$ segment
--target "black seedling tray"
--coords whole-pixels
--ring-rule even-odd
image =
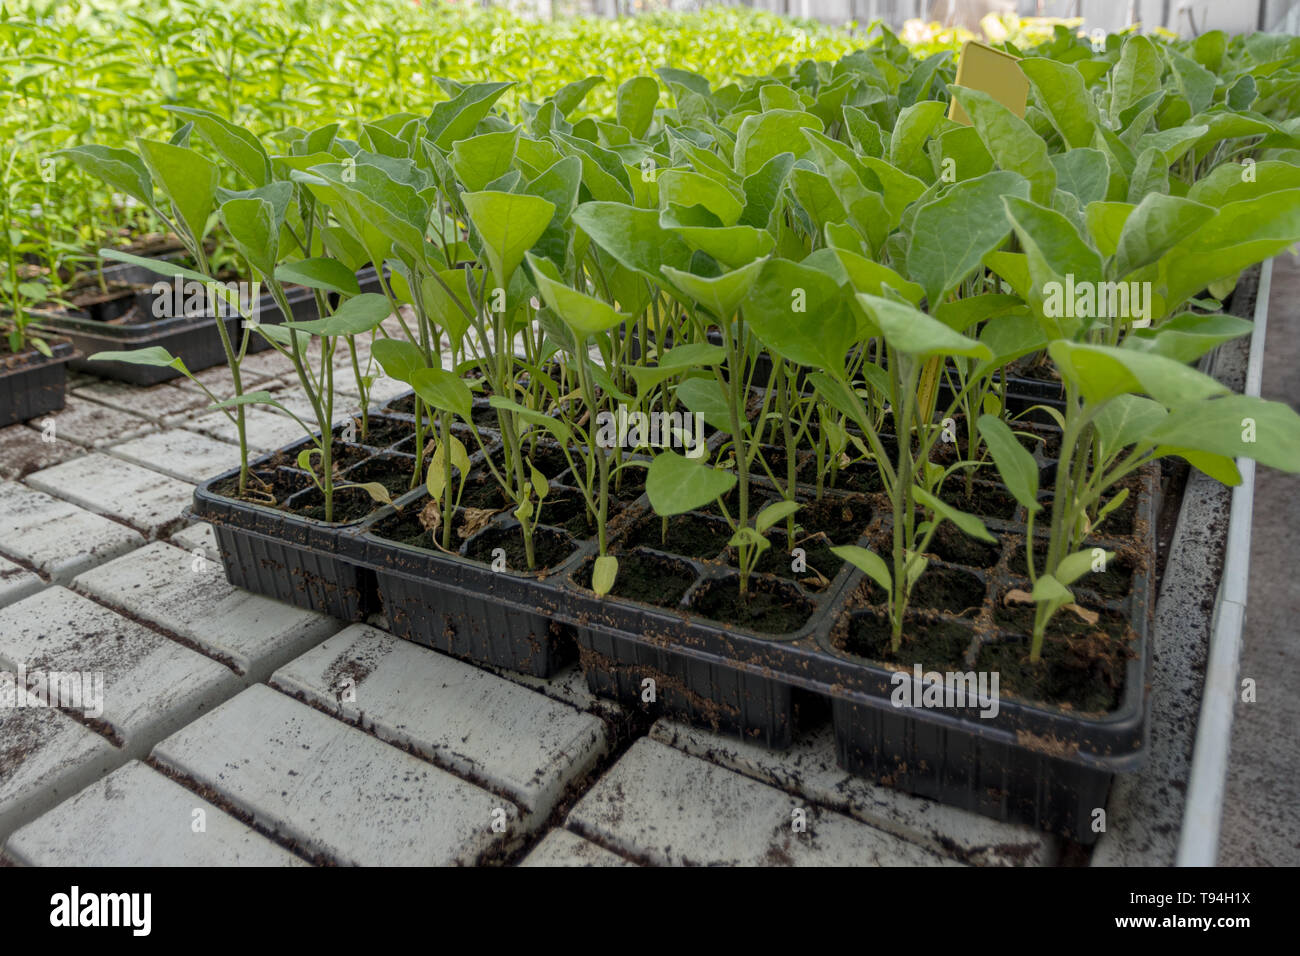
[[[798,687],[830,700],[841,765],[855,774],[1001,819],[1028,823],[1090,844],[1098,836],[1091,828],[1093,809],[1103,807],[1114,774],[1135,768],[1141,760],[1148,706],[1149,637],[1154,605],[1153,533],[1159,469],[1147,468],[1134,496],[1133,532],[1089,542],[1117,553],[1133,575],[1131,588],[1123,599],[1105,598],[1077,586],[1079,600],[1107,615],[1122,615],[1131,627],[1132,657],[1123,664],[1123,691],[1116,708],[1104,713],[1082,713],[1002,695],[996,717],[980,718],[977,707],[939,709],[894,707],[893,668],[843,649],[844,637],[856,619],[881,614],[870,583],[856,569],[832,592],[827,613],[795,635],[762,635],[617,598],[589,598],[571,609],[581,623],[578,634],[592,690],[642,708],[642,681],[649,677],[682,690],[664,701],[666,712],[779,747],[789,741],[791,690]],[[979,569],[933,557],[927,574],[948,573],[970,581],[975,615],[923,609],[915,600],[909,616],[915,621],[958,628],[973,654],[987,643],[1011,640],[1016,632],[993,623],[997,603],[1010,587],[1030,588],[1027,581],[1012,575],[1007,564],[1024,532],[1023,511],[1012,503],[1006,518],[985,516],[985,524],[1002,541]],[[878,496],[866,535],[879,554],[887,546],[890,515],[887,499]],[[975,669],[969,661],[946,669],[963,672]],[[997,493],[1001,486],[977,481],[983,491]]]
[[[74,347],[65,340],[50,343],[52,356],[48,357],[33,349],[16,355],[6,354],[0,355],[0,427],[26,421],[63,408],[65,401],[66,365],[75,353]]]
[[[271,508],[215,497],[208,482],[196,492],[196,514],[215,523],[231,582],[354,621],[382,605],[394,634],[465,659],[545,676],[566,660],[575,637],[591,690],[659,716],[672,714],[778,748],[792,742],[796,688],[830,701],[842,766],[894,786],[1002,819],[1025,822],[1090,843],[1092,810],[1103,806],[1113,775],[1134,768],[1143,757],[1153,600],[1153,533],[1159,469],[1143,471],[1120,515],[1132,526],[1099,532],[1094,544],[1118,553],[1130,585],[1109,596],[1077,583],[1079,601],[1109,618],[1122,617],[1132,656],[1116,665],[1123,675],[1117,706],[1084,712],[1000,694],[998,715],[981,719],[977,707],[899,708],[892,703],[894,666],[863,656],[850,638],[856,623],[880,614],[879,598],[861,573],[847,564],[823,564],[824,574],[790,574],[770,564],[751,577],[752,590],[776,596],[774,605],[799,612],[781,623],[783,633],[766,633],[709,617],[737,584],[723,524],[709,546],[684,555],[657,544],[660,522],[637,487],[610,522],[611,553],[620,556],[620,588],[636,565],[651,568],[640,579],[653,581],[649,603],[615,594],[599,597],[587,587],[597,546],[588,528],[557,506],[572,484],[546,440],[537,442],[551,487],[539,529],[539,571],[525,572],[513,558],[500,571],[492,568],[492,548],[519,541],[517,523],[502,501],[478,501],[486,521],[451,554],[430,545],[417,520],[429,498],[422,487],[347,525],[327,525]],[[974,508],[1001,542],[982,556],[936,544],[928,576],[965,582],[961,606],[949,610],[914,600],[910,622],[955,630],[963,656],[944,670],[976,671],[975,655],[1024,638],[1004,620],[1001,602],[1008,587],[1029,588],[1009,567],[1024,532],[1023,512],[998,484],[976,481],[986,507]],[[858,492],[826,491],[818,514],[806,506],[795,518],[808,531],[882,550],[891,518],[887,499],[868,486]],[[490,480],[476,451],[466,487]],[[767,556],[785,561],[783,526]],[[754,482],[754,512],[774,491]],[[1054,463],[1034,441],[1039,468],[1049,475]],[[716,515],[690,513],[672,521],[715,522]],[[815,568],[817,538],[801,540]],[[811,501],[816,489],[799,484],[799,497]],[[366,445],[359,452],[373,457],[383,451]],[[399,452],[410,438],[389,442]]]
[[[397,500],[399,513],[378,513],[367,521],[354,539],[355,555],[373,570],[391,633],[464,659],[546,677],[574,657],[572,631],[555,616],[548,597],[555,594],[550,578],[579,554],[579,542],[570,531],[584,514],[577,489],[564,483],[569,472],[557,445],[539,440],[534,461],[548,478],[549,490],[542,507],[542,522],[534,533],[539,567],[530,573],[521,554],[507,558],[505,549],[522,540],[515,518],[482,463],[485,452],[474,452],[458,522],[464,520],[467,500],[484,505],[485,524],[460,543],[455,554],[413,543],[421,512],[430,500],[423,486]],[[492,564],[497,553],[505,564],[497,571]],[[478,490],[487,496],[482,502],[472,497]],[[496,453],[498,445],[489,443],[486,453]]]
[[[350,558],[357,550],[343,545],[361,522],[326,522],[290,512],[279,507],[226,497],[212,490],[238,476],[237,468],[202,483],[195,491],[192,514],[213,525],[228,582],[235,586],[347,621],[362,621],[380,609],[374,573],[368,566]],[[304,440],[250,462],[250,471],[277,489],[276,504],[289,503],[317,494],[309,476],[296,467],[296,453],[309,443]],[[343,477],[375,456],[387,453],[381,447],[335,441],[355,457],[342,472]],[[371,416],[371,431],[385,423],[383,416]],[[391,506],[380,506],[379,514],[391,513]]]
[[[80,312],[49,313],[42,317],[40,324],[68,338],[85,357],[71,362],[72,367],[96,375],[145,386],[178,377],[181,373],[171,368],[110,361],[92,361],[87,357],[101,351],[121,351],[161,346],[174,356],[181,358],[192,373],[226,363],[226,356],[216,324],[217,317],[184,315],[150,322],[126,324],[98,321]],[[316,317],[317,311],[313,290],[298,288],[287,293],[293,321],[306,321]],[[285,320],[282,311],[271,296],[262,296],[259,305],[259,321],[268,324],[278,324]],[[233,345],[238,349],[243,323],[239,315],[221,317]],[[138,305],[149,316],[153,297],[151,292],[137,293]],[[261,336],[254,334],[249,339],[249,353],[269,347]]]
[[[161,346],[174,356],[181,358],[189,371],[196,372],[226,363],[226,356],[216,324],[217,317],[184,315],[150,322],[121,323],[100,321],[82,312],[47,312],[39,323],[68,338],[83,356],[70,362],[71,368],[145,387],[177,377],[182,373],[172,368],[108,361],[90,361],[89,356],[101,351],[122,351]],[[314,292],[301,286],[285,290],[293,321],[310,321],[318,316]],[[282,310],[271,295],[262,295],[258,305],[258,322],[272,325],[286,321]],[[129,271],[116,279],[144,285],[166,280],[141,266],[127,265]],[[232,344],[238,349],[244,324],[240,316],[232,314],[222,317]],[[136,293],[133,303],[138,315],[153,315],[154,292],[147,289]],[[373,291],[379,287],[376,271],[371,266],[357,274],[362,291]],[[255,333],[249,336],[248,353],[255,353],[271,347],[263,337]]]

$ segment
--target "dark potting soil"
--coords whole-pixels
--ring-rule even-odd
[[[361,428],[362,423],[360,417],[354,417],[356,441],[374,448],[387,448],[414,434],[414,424],[399,420],[370,418],[368,430],[363,434]],[[336,436],[341,435],[345,426],[335,426],[334,432]]]
[[[909,610],[938,609],[957,614],[974,613],[983,605],[986,589],[984,582],[972,572],[931,563],[913,587],[909,602]],[[864,584],[866,588],[866,601],[881,608],[887,605],[888,596],[875,582],[867,580]],[[888,563],[890,559],[887,554],[883,556]]]
[[[1059,430],[1038,426],[1030,426],[1023,423],[1017,423],[1014,427],[1015,434],[1022,445],[1032,453],[1041,451],[1046,458],[1054,460],[1060,455],[1061,435]]]
[[[696,579],[696,573],[689,564],[645,551],[638,550],[618,555],[618,571],[612,595],[647,604],[663,607],[675,607]],[[593,561],[588,561],[574,577],[582,587],[590,588]]]
[[[1073,583],[1072,587],[1086,588],[1104,598],[1118,600],[1127,596],[1133,587],[1134,568],[1130,559],[1124,555],[1118,554],[1107,563],[1104,572],[1089,572]],[[1025,548],[1023,542],[1015,548],[1007,568],[1014,574],[1028,577],[1025,559]],[[1035,567],[1041,574],[1047,551],[1047,543],[1045,539],[1038,539],[1035,544]],[[1086,542],[1084,547],[1090,547]]]
[[[930,552],[949,562],[985,569],[990,568],[997,564],[1001,553],[1001,545],[988,543],[967,535],[950,522],[945,521],[939,527],[930,542]],[[996,538],[996,532],[990,532]]]
[[[514,572],[541,571],[562,563],[574,552],[572,540],[562,533],[538,527],[533,534],[534,564],[530,569],[526,559],[526,551],[522,533],[517,527],[504,528],[488,528],[471,540],[465,550],[465,557],[491,564],[494,559],[493,550],[504,549],[506,569]]]
[[[748,595],[741,596],[738,574],[706,581],[695,593],[691,602],[691,609],[694,613],[729,626],[737,626],[764,633],[782,634],[794,631],[807,622],[814,610],[814,605],[789,584],[767,578],[751,576],[748,583]]]
[[[782,482],[786,481],[788,456],[785,447],[770,445],[763,445],[760,450],[760,455],[775,479]],[[756,459],[751,466],[751,474],[766,477],[766,472]],[[796,472],[798,472],[798,462],[796,462]]]
[[[801,561],[797,562],[783,532],[770,532],[767,536],[771,544],[762,554],[753,569],[760,573],[766,573],[797,581],[810,590],[817,591],[826,588],[844,564],[831,550],[831,542],[822,534],[797,536],[794,546],[804,551]],[[728,555],[728,561],[734,568],[739,566],[733,548]],[[795,570],[801,563],[803,568]]]
[[[395,498],[412,488],[413,458],[394,456],[381,456],[372,458],[357,467],[348,470],[343,479],[348,482],[361,483],[378,482],[387,490],[391,498]],[[417,488],[423,475],[416,479]]]
[[[522,451],[525,462],[529,462],[549,480],[553,481],[570,468],[563,452],[557,444],[546,442],[538,442],[530,446],[525,444]],[[503,449],[499,448],[492,453],[492,462],[499,471],[504,471],[505,455]],[[530,474],[529,469],[525,467],[525,475]]]
[[[374,501],[366,490],[356,487],[336,487],[333,491],[333,508],[331,522],[337,524],[348,523],[360,520],[368,516],[382,505],[378,502]],[[284,510],[297,515],[319,521],[327,521],[324,496],[319,489],[313,488],[287,502],[282,506]]]
[[[1029,640],[1003,639],[982,646],[976,656],[975,669],[999,672],[1000,693],[1089,713],[1100,713],[1112,710],[1118,705],[1123,693],[1126,662],[1132,654],[1123,617],[1103,610],[1097,626],[1089,625],[1067,609],[1062,609],[1053,618],[1044,641],[1042,659],[1036,663],[1029,660]],[[1034,610],[1027,608],[1031,628]]]
[[[541,507],[541,522],[545,525],[562,528],[579,541],[594,537],[597,532],[595,520],[590,516],[585,499],[577,489],[556,488],[551,490]],[[623,511],[625,505],[611,494],[607,509],[607,524]]]
[[[946,486],[946,494],[941,496],[956,508],[969,512],[981,517],[1010,520],[1014,517],[1019,506],[1013,495],[1003,489],[994,485],[974,483],[970,497],[966,496],[964,483],[954,482]]]
[[[918,662],[925,671],[966,670],[965,655],[972,645],[974,634],[971,628],[958,622],[944,620],[926,621],[913,614],[905,615],[902,641],[898,653],[891,652],[891,624],[887,614],[871,610],[855,612],[849,622],[847,631],[835,641],[836,646],[850,654],[887,664],[903,665],[909,670]]]
[[[1135,526],[1138,491],[1137,485],[1133,485],[1130,489],[1128,497],[1119,507],[1103,518],[1101,522],[1093,527],[1092,533],[1102,536],[1131,536],[1137,531]],[[1052,498],[1048,497],[1042,500],[1044,524],[1050,520]],[[1096,505],[1095,510],[1098,514],[1115,495],[1108,495]]]
[[[312,483],[305,474],[271,468],[250,471],[245,494],[239,494],[239,474],[212,483],[211,488],[213,494],[225,498],[273,507],[281,505],[288,497],[309,487]]]
[[[466,481],[459,500],[460,508],[496,511],[504,510],[509,504],[500,486],[491,474],[480,468],[472,471]]]
[[[1013,364],[1007,371],[1016,377],[1055,384],[1059,384],[1061,380],[1059,374],[1050,360],[1044,352],[1029,356]]]
[[[637,522],[622,541],[623,546],[629,549],[639,546],[647,547],[690,558],[714,559],[720,554],[731,537],[731,532],[725,522],[690,512],[667,519],[667,535],[663,535],[664,519],[652,514]]]
[[[331,467],[336,472],[361,462],[372,455],[372,451],[358,444],[346,443],[336,438],[331,445]],[[300,467],[296,458],[306,444],[291,451],[283,450],[277,453],[263,466],[268,468],[283,467],[296,469]],[[312,460],[313,468],[319,469],[319,456],[313,456]]]
[[[872,506],[867,500],[835,497],[825,497],[820,500],[802,504],[794,516],[797,523],[811,533],[819,532],[825,534],[832,544],[841,545],[854,543],[861,537],[872,517]]]
[[[622,502],[627,503],[633,502],[645,492],[645,470],[641,468],[631,467],[621,471],[621,481],[615,484],[618,476],[611,478],[610,489],[611,500],[616,497]]]

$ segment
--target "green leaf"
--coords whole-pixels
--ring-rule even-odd
[[[1110,168],[1104,152],[1098,149],[1080,148],[1050,157],[1056,171],[1058,189],[1073,194],[1083,205],[1104,200],[1109,188]]]
[[[767,256],[775,249],[775,239],[768,231],[745,225],[727,227],[674,227],[673,231],[680,235],[690,248],[704,252],[726,268],[735,269]]]
[[[1072,65],[1044,57],[1031,57],[1020,60],[1019,65],[1036,89],[1052,123],[1070,148],[1090,147],[1099,119],[1097,108],[1081,73]]]
[[[1115,255],[1114,272],[1121,278],[1159,259],[1179,242],[1193,233],[1217,213],[1213,208],[1189,200],[1158,194],[1147,194],[1126,219]]]
[[[182,225],[195,241],[201,241],[206,231],[208,217],[212,211],[219,179],[219,169],[215,164],[191,149],[142,138],[137,140],[144,162],[148,166],[154,182],[170,200]]]
[[[1069,554],[1061,560],[1052,576],[1062,585],[1068,587],[1073,584],[1085,574],[1091,572],[1094,564],[1098,557],[1093,551],[1102,549],[1089,548]],[[1104,561],[1108,562],[1114,558],[1114,552],[1103,552]]]
[[[950,88],[954,96],[970,117],[984,144],[1000,168],[1021,174],[1030,184],[1030,196],[1036,203],[1049,204],[1056,184],[1056,172],[1050,160],[1046,144],[1023,119],[989,95],[981,91],[954,86]]]
[[[430,459],[426,476],[426,487],[430,496],[436,500],[441,499],[446,488],[445,479],[445,467],[446,445],[440,442],[435,449]],[[451,451],[451,465],[458,475],[460,488],[463,488],[470,466],[468,454],[462,442],[453,435],[449,440]]]
[[[684,242],[671,231],[661,227],[657,211],[614,202],[588,202],[577,206],[571,220],[624,267],[638,272],[655,283],[661,280],[660,268],[666,265],[683,272],[690,271],[691,252]]]
[[[741,304],[749,294],[764,265],[765,260],[758,259],[743,267],[714,277],[705,277],[678,270],[666,265],[662,267],[663,274],[679,289],[695,302],[704,307],[721,322],[727,323],[735,316]]]
[[[1166,311],[1170,310],[1218,279],[1231,277],[1250,266],[1280,252],[1300,239],[1300,189],[1287,189],[1227,204],[1198,230],[1174,247],[1164,259],[1164,270],[1168,285],[1165,298]]]
[[[723,226],[730,226],[736,223],[744,209],[744,203],[732,190],[715,179],[690,170],[670,169],[660,174],[657,179],[661,206],[666,207],[670,204],[686,207],[697,205],[702,206],[718,217]]]
[[[274,275],[277,280],[347,296],[355,296],[360,294],[360,287],[356,275],[337,259],[321,257],[305,259],[275,267]]]
[[[770,528],[799,510],[800,506],[798,502],[786,500],[774,502],[763,509],[755,518],[755,528],[759,534],[763,534]]]
[[[1187,312],[1167,321],[1156,327],[1131,330],[1124,340],[1125,347],[1162,355],[1184,363],[1193,363],[1207,352],[1221,344],[1251,333],[1255,324],[1248,320],[1229,315],[1209,315]]]
[[[359,488],[365,491],[372,500],[378,503],[392,505],[392,499],[386,487],[381,482],[371,482],[357,483],[344,481],[335,485],[335,490],[350,488]]]
[[[287,322],[281,323],[287,328],[323,337],[330,337],[359,334],[371,331],[391,315],[391,305],[384,295],[376,293],[364,293],[344,301],[333,314],[319,319],[301,322]]]
[[[1100,443],[1099,457],[1103,462],[1109,460],[1125,448],[1141,440],[1164,420],[1168,413],[1161,404],[1151,399],[1135,395],[1121,395],[1106,403],[1092,420]]]
[[[908,273],[924,287],[931,311],[979,265],[985,255],[1001,244],[1011,229],[1002,204],[1003,195],[1028,197],[1029,187],[1024,178],[1015,172],[997,171],[955,184],[941,197],[921,206],[916,213],[906,259]]]
[[[1064,605],[1072,602],[1074,598],[1073,593],[1051,574],[1040,574],[1036,580],[1032,592],[1033,599],[1039,603],[1047,604],[1051,612]]]
[[[513,83],[508,82],[473,83],[463,89],[450,100],[436,105],[426,123],[428,136],[441,150],[449,150],[455,142],[471,135],[478,124],[487,114],[498,99]]]
[[[274,273],[278,254],[279,229],[275,219],[272,203],[263,198],[240,198],[229,200],[221,205],[221,219],[241,253],[253,268],[262,276],[268,276]]]
[[[452,412],[467,422],[471,420],[473,397],[468,385],[459,376],[443,368],[426,368],[414,369],[410,374],[410,383],[419,397],[431,407],[439,410]]]
[[[804,366],[841,369],[855,338],[856,325],[844,304],[842,291],[834,279],[824,271],[784,259],[771,259],[766,261],[743,306],[745,320],[764,345],[784,358]]]
[[[951,520],[961,531],[970,536],[991,543],[997,543],[997,539],[987,530],[980,518],[972,514],[958,510],[922,488],[918,487],[912,490],[917,502],[932,511],[937,518]]]
[[[994,463],[1003,482],[1018,502],[1033,511],[1038,511],[1040,507],[1037,497],[1038,489],[1038,465],[1031,454],[1022,446],[1006,422],[992,415],[984,414],[978,419],[979,432],[994,459]]]
[[[67,157],[86,172],[100,179],[114,190],[126,194],[152,208],[154,204],[154,190],[149,170],[139,156],[126,149],[96,145],[83,145],[57,151],[54,155]]]
[[[427,367],[424,353],[413,342],[389,338],[377,338],[371,345],[371,354],[378,362],[388,376],[396,380],[410,384],[412,375],[418,370]]]
[[[540,501],[545,499],[550,489],[549,482],[545,475],[531,462],[529,462],[530,476],[530,484],[534,493]]]
[[[735,474],[715,468],[698,459],[690,459],[671,451],[664,451],[655,457],[647,469],[646,490],[651,506],[658,515],[668,517],[705,507],[724,495],[734,487],[737,480]]]
[[[618,89],[616,107],[618,124],[629,130],[634,139],[642,138],[652,122],[660,94],[658,82],[652,77],[646,76],[637,76],[623,83]]]
[[[196,108],[164,104],[163,108],[189,117],[198,133],[213,146],[221,156],[255,187],[267,185],[272,181],[271,161],[261,143],[255,135],[208,111]]]
[[[190,373],[181,358],[173,355],[163,346],[154,346],[135,350],[107,351],[96,352],[88,357],[88,361],[114,361],[129,364],[159,367],[172,367],[189,377]]]
[[[1171,412],[1162,423],[1146,434],[1146,440],[1164,446],[1197,450],[1229,458],[1246,457],[1266,466],[1292,473],[1300,472],[1300,416],[1287,404],[1241,395],[1229,395],[1189,404]]]
[[[578,106],[593,88],[607,81],[604,76],[590,76],[583,79],[571,82],[562,87],[550,98],[555,104],[561,115],[567,118],[570,113]]]
[[[1038,315],[1044,319],[1056,334],[1070,336],[1083,322],[1078,318],[1067,318],[1063,310],[1052,310],[1050,297],[1054,287],[1059,294],[1067,276],[1073,276],[1074,283],[1097,282],[1103,277],[1103,264],[1100,255],[1090,247],[1069,220],[1054,210],[1014,197],[1007,197],[1004,201],[1006,212],[1025,252],[1029,272],[1028,299]]]
[[[831,547],[832,553],[856,567],[874,581],[887,593],[892,593],[892,577],[889,569],[884,560],[874,553],[864,548],[853,545]]]
[[[952,355],[988,359],[992,354],[986,345],[956,332],[943,323],[905,304],[875,296],[858,294],[857,299],[880,328],[890,347],[915,357],[946,356]]]
[[[616,582],[619,564],[617,558],[612,555],[601,555],[595,559],[592,569],[592,589],[599,595],[603,596],[611,591]]]
[[[517,127],[506,131],[487,133],[454,142],[448,160],[465,190],[473,192],[484,189],[511,169],[515,158],[520,131]]]
[[[549,224],[555,211],[554,204],[540,197],[494,191],[483,191],[462,194],[462,201],[478,233],[483,240],[494,277],[499,287],[505,288],[527,252],[541,236]]]
[[[724,432],[730,433],[732,429],[729,403],[716,377],[690,377],[677,385],[674,391],[675,396],[691,413],[703,415],[707,424]]]
[[[569,445],[574,441],[572,431],[564,421],[535,410],[527,408],[513,401],[498,395],[494,395],[489,398],[489,404],[495,409],[506,412],[523,421],[540,427],[548,431],[562,444]]]
[[[1119,61],[1110,74],[1111,95],[1110,106],[1111,128],[1121,129],[1121,114],[1150,94],[1160,90],[1163,64],[1156,46],[1149,38],[1141,35],[1132,35],[1125,40]]]
[[[745,117],[738,130],[735,148],[735,170],[743,176],[756,172],[772,159],[782,153],[793,153],[796,158],[803,156],[811,147],[800,131],[804,129],[824,130],[823,121],[811,113],[782,109],[775,109]]]
[[[1062,376],[1078,386],[1087,402],[1100,403],[1124,394],[1146,394],[1167,407],[1174,408],[1228,392],[1227,388],[1211,378],[1175,360],[1130,349],[1057,340],[1050,343],[1048,350]]]
[[[560,280],[553,264],[546,260],[538,259],[529,253],[526,258],[533,270],[534,279],[543,300],[576,335],[579,349],[585,349],[587,339],[591,336],[605,332],[622,324],[632,317],[618,311],[603,301],[567,286]]]

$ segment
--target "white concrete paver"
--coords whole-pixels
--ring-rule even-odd
[[[264,685],[256,685],[157,745],[153,756],[161,764],[215,790],[232,805],[253,816],[256,824],[301,846],[308,854],[320,854],[341,864],[400,865],[442,865],[474,862],[487,851],[511,838],[519,817],[515,805]],[[494,821],[505,829],[494,833]]]
[[[39,427],[43,418],[30,422],[31,427],[19,424],[0,429],[0,480],[18,480],[31,473],[85,453],[85,448],[70,441],[58,441],[56,432],[48,434],[54,440],[46,440],[47,433]]]
[[[16,828],[95,780],[122,759],[122,754],[105,739],[59,711],[42,706],[16,687],[15,671],[0,671],[0,841]]]
[[[132,463],[189,483],[196,484],[240,466],[238,447],[182,428],[154,433],[106,448],[107,453]]]
[[[829,726],[798,735],[789,750],[777,751],[662,718],[651,727],[651,738],[773,786],[786,790],[942,853],[955,853],[967,862],[982,865],[1054,865],[1059,855],[1058,840],[1030,827],[1005,823],[974,813],[906,793],[850,774],[837,766],[833,731]]]
[[[120,737],[131,756],[139,756],[157,739],[194,719],[198,714],[233,694],[241,684],[229,668],[63,587],[50,587],[0,611],[0,665],[9,670],[77,672],[86,680],[101,681],[102,715],[87,714],[103,721]]]
[[[193,485],[102,453],[97,453],[60,464],[28,476],[27,483],[33,487],[65,499],[89,510],[130,524],[152,539],[163,536],[179,523],[192,501]]]
[[[656,865],[895,865],[918,866],[959,865],[954,861],[841,814],[819,808],[786,793],[652,740],[639,739],[572,809],[566,824],[580,834]],[[806,830],[796,831],[800,810]]]
[[[143,544],[145,539],[137,531],[47,494],[14,482],[0,481],[0,552],[36,568],[56,582],[65,582],[83,570],[120,555]]]
[[[144,388],[113,380],[96,380],[79,388],[72,393],[75,397],[88,400],[139,416],[160,425],[173,416],[194,411],[207,405],[209,399],[196,390],[187,390],[174,387],[171,383],[163,383],[152,387]]]
[[[465,663],[364,625],[353,625],[274,673],[272,684],[371,729],[378,736],[404,747],[411,747],[450,768],[503,791],[535,815],[544,817],[559,799],[566,787],[592,767],[607,748],[605,725],[600,720]]]
[[[207,653],[232,664],[239,673],[254,681],[264,680],[276,667],[302,653],[339,629],[340,624],[331,618],[238,589],[228,585],[219,563],[164,542],[156,542],[78,576],[72,584],[76,589],[195,643]]]
[[[636,865],[622,857],[567,830],[557,829],[551,831],[524,859],[519,865],[525,867],[624,867]]]
[[[36,866],[305,866],[306,862],[144,763],[132,761],[14,833],[5,845],[5,852],[18,863]]]
[[[70,441],[92,448],[114,443],[146,433],[155,427],[149,420],[131,412],[79,398],[75,394],[66,396],[65,407],[61,410],[49,413],[35,423],[44,429],[48,420],[53,422],[54,433],[59,440]]]
[[[282,413],[264,407],[250,406],[246,408],[245,434],[251,452],[263,453],[272,451],[305,437],[307,433],[297,422]],[[237,426],[218,410],[203,415],[186,424],[186,428],[225,442],[238,445]]]
[[[213,526],[206,522],[196,522],[174,533],[169,540],[177,546],[185,549],[193,555],[197,551],[201,551],[210,561],[220,562],[220,553]]]
[[[5,558],[0,557],[0,607],[16,602],[44,586],[44,583],[38,575]]]

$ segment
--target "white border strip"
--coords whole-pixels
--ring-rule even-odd
[[[1241,644],[1248,592],[1255,469],[1255,461],[1239,457],[1237,463],[1243,481],[1233,489],[1225,562],[1212,626],[1206,676],[1176,866],[1212,866],[1216,864],[1235,706],[1238,698],[1238,679]],[[1258,397],[1260,393],[1273,260],[1262,264],[1258,288],[1244,394]]]

